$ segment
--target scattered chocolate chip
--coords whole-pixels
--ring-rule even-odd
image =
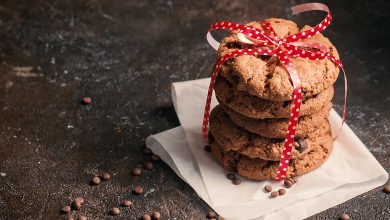
[[[154,167],[153,163],[151,162],[146,162],[145,164],[145,168],[148,170],[152,170]]]
[[[111,215],[119,215],[120,213],[120,212],[119,208],[115,207],[113,208],[112,208],[111,212],[110,210]]]
[[[207,215],[208,218],[213,218],[217,217],[216,213],[213,211],[209,211]]]
[[[218,215],[217,220],[224,220],[224,217],[220,216],[219,217]]]
[[[91,183],[94,185],[99,185],[101,181],[99,177],[95,176],[91,179]]]
[[[102,179],[107,181],[107,180],[111,179],[111,177],[110,173],[106,172],[103,172],[102,175]]]
[[[286,180],[288,180],[292,182],[292,184],[295,184],[295,182],[293,178],[286,178]]]
[[[90,104],[92,101],[93,100],[89,97],[84,97],[82,101],[84,104]]]
[[[237,178],[234,178],[232,182],[233,182],[234,185],[238,185],[241,184],[241,179],[240,179],[236,177]]]
[[[284,186],[287,188],[289,188],[293,185],[292,181],[289,180],[285,180],[284,182]]]
[[[267,192],[271,192],[273,189],[271,185],[266,185],[264,188],[265,191]]]
[[[71,211],[71,207],[67,205],[68,206],[64,206],[61,210],[62,213],[69,213]]]
[[[132,170],[132,174],[135,176],[137,176],[141,175],[142,171],[142,169],[138,167],[137,167]]]
[[[384,185],[383,191],[386,193],[390,193],[390,185],[386,185],[385,187]]]
[[[152,150],[150,148],[146,147],[144,148],[143,149],[143,153],[146,155],[152,154]]]
[[[154,213],[153,211],[152,218],[156,220],[157,220],[161,218],[161,214],[159,212],[155,211]]]
[[[211,152],[211,148],[210,145],[206,145],[205,144],[204,149],[206,152]]]
[[[123,207],[129,207],[133,204],[132,201],[128,200],[123,200],[121,204],[122,204]]]
[[[296,151],[297,150],[301,153],[302,153],[308,148],[307,143],[304,139],[302,140],[303,139],[299,139],[298,142],[298,147],[296,147]]]
[[[79,210],[80,209],[82,204],[81,203],[79,200],[74,200],[72,203],[72,208],[76,210]]]
[[[78,220],[87,220],[87,217],[85,216],[80,216],[79,215]]]
[[[227,173],[226,177],[230,180],[234,180],[236,177],[234,173]]]
[[[151,158],[153,161],[157,161],[161,159],[160,158],[158,155],[153,154]]]
[[[137,186],[133,189],[133,193],[137,195],[139,195],[143,193],[143,188],[141,186]]]
[[[271,197],[275,197],[279,196],[279,192],[278,191],[274,191],[272,192],[271,193]]]
[[[278,191],[279,195],[285,195],[286,194],[286,190],[284,189],[279,189]]]
[[[340,216],[340,220],[349,220],[350,218],[348,214],[344,213],[343,212]]]
[[[84,199],[81,197],[77,197],[77,198],[73,200],[75,201],[79,201],[82,205],[84,203]]]
[[[142,220],[151,220],[151,216],[147,214],[145,214],[142,216]]]

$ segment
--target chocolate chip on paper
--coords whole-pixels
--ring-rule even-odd
[[[271,185],[266,185],[264,188],[265,191],[267,192],[271,192],[273,189]]]

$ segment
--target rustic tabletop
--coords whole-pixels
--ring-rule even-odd
[[[77,197],[84,197],[85,202],[79,211],[70,211],[73,216],[80,214],[93,219],[136,219],[144,214],[158,210],[164,219],[204,219],[210,209],[185,182],[178,178],[170,168],[162,162],[154,162],[154,168],[135,177],[129,172],[139,164],[144,164],[150,157],[143,154],[144,141],[147,136],[179,125],[170,97],[170,83],[208,77],[215,61],[215,54],[205,40],[205,33],[211,23],[220,20],[246,22],[273,17],[291,18],[289,7],[301,2],[277,0],[273,1],[183,1],[176,0],[164,1],[122,1],[94,0],[44,1],[0,0],[0,219],[58,219],[63,217],[59,210]],[[337,47],[349,77],[348,123],[386,170],[390,170],[390,109],[389,41],[390,1],[361,1],[326,1],[334,16],[333,24],[324,32]],[[340,213],[346,212],[354,219],[390,219],[390,198],[380,187],[308,219],[337,219]],[[316,12],[293,17],[300,25],[317,23],[324,15]],[[129,208],[121,208],[121,215],[114,217],[108,215],[112,207],[118,207],[121,199],[132,199],[135,203]],[[112,179],[97,186],[90,186],[90,178],[105,171],[111,173]],[[336,85],[335,107],[340,113],[343,97],[343,83],[341,76]],[[143,186],[144,192],[141,196],[133,195],[131,191],[137,185]],[[87,95],[93,101],[87,105],[79,103]]]

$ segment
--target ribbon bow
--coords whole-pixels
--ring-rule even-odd
[[[292,15],[308,11],[316,10],[328,12],[326,18],[320,23],[313,28],[283,38],[279,38],[268,21],[261,21],[264,30],[255,27],[229,22],[218,22],[211,25],[207,34],[207,39],[210,45],[217,51],[220,43],[211,36],[211,31],[219,29],[224,29],[238,32],[238,38],[244,43],[251,45],[263,46],[276,49],[262,49],[252,48],[235,50],[221,57],[217,62],[213,71],[208,91],[204,114],[202,130],[203,139],[208,143],[208,128],[211,99],[216,78],[222,65],[229,59],[242,55],[260,55],[277,56],[289,74],[293,87],[293,102],[291,110],[291,115],[289,119],[288,128],[277,174],[275,180],[281,180],[285,179],[290,159],[294,141],[294,137],[298,122],[302,96],[301,82],[300,77],[290,59],[292,57],[298,57],[307,58],[311,60],[322,60],[326,58],[330,60],[343,71],[345,84],[344,107],[342,118],[342,125],[345,120],[346,111],[347,81],[345,72],[341,61],[332,55],[329,51],[327,46],[319,43],[302,42],[301,40],[309,38],[323,31],[330,23],[332,19],[331,13],[326,5],[319,3],[308,3],[292,7]]]

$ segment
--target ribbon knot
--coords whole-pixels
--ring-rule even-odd
[[[328,46],[315,42],[313,43],[301,40],[309,38],[323,31],[330,23],[332,19],[329,9],[326,5],[319,3],[308,3],[292,7],[293,14],[314,10],[318,10],[327,12],[326,18],[320,23],[313,28],[282,38],[278,37],[268,20],[260,22],[263,28],[261,29],[251,26],[229,22],[218,22],[211,25],[207,34],[207,39],[210,45],[217,51],[219,47],[219,42],[212,37],[211,31],[221,29],[236,31],[240,41],[246,44],[250,48],[235,50],[224,55],[217,61],[211,77],[210,84],[206,101],[202,130],[203,139],[208,142],[208,126],[211,98],[216,78],[222,65],[229,59],[243,55],[255,55],[277,56],[288,73],[293,87],[293,95],[291,113],[282,154],[277,174],[275,179],[282,180],[287,177],[287,172],[294,141],[295,131],[297,127],[302,99],[302,93],[301,82],[299,75],[290,59],[293,57],[300,57],[312,60],[319,60],[328,59],[341,68],[344,74],[345,86],[343,119],[342,124],[345,120],[346,108],[347,84],[346,75],[340,60],[333,56],[329,51]]]

